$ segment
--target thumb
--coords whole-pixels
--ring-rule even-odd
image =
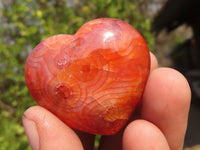
[[[53,150],[58,149],[63,150],[61,149],[68,150],[72,150],[70,149],[77,150],[83,150],[83,147],[80,140],[73,130],[67,126],[55,116],[50,112],[43,108],[39,106],[33,106],[28,109],[24,112],[23,121],[23,123],[28,140],[32,149],[35,150]]]

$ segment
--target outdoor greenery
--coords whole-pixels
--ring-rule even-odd
[[[109,17],[121,19],[136,27],[145,38],[150,48],[153,49],[154,40],[154,36],[151,34],[150,29],[151,20],[144,17],[140,12],[137,1],[125,0],[72,0],[71,3],[66,0],[11,0],[7,1],[0,1],[0,150],[22,150],[31,149],[27,141],[21,119],[25,110],[29,107],[36,104],[29,93],[25,84],[24,71],[25,62],[28,55],[37,44],[46,38],[53,35],[62,33],[67,34],[74,34],[81,25],[92,19],[103,17]]]

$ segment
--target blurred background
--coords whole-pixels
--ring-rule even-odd
[[[36,104],[26,88],[24,76],[24,69],[26,58],[35,46],[47,37],[57,34],[74,34],[81,25],[92,19],[104,17],[109,17],[122,19],[137,29],[144,37],[151,51],[157,56],[160,66],[172,67],[183,73],[187,78],[190,84],[192,91],[192,99],[188,127],[185,140],[185,150],[200,150],[200,70],[200,0],[110,0],[103,1],[101,0],[0,0],[0,150],[30,150],[21,121],[24,111],[29,107]]]

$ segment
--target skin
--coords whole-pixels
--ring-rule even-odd
[[[182,150],[186,130],[191,97],[190,88],[187,81],[183,75],[177,71],[170,68],[158,68],[157,60],[153,54],[151,54],[151,72],[140,104],[137,110],[125,128],[115,135],[111,136],[102,136],[100,143],[99,150],[108,150],[112,149],[119,150],[150,150],[148,149],[157,150]],[[24,112],[23,121],[25,131],[31,147],[34,150],[52,150],[56,149],[75,150],[92,150],[94,146],[94,135],[84,133],[79,131],[75,131],[66,125],[50,112],[39,106],[32,106]]]

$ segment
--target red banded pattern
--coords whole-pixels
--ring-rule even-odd
[[[150,60],[148,48],[142,36],[130,25],[118,19],[101,18],[89,22],[85,24],[73,35],[68,35],[62,34],[53,36],[48,38],[37,45],[27,59],[25,67],[25,76],[27,86],[31,94],[38,104],[46,108],[57,116],[70,127],[93,134],[109,135],[114,134],[119,131],[128,120],[135,109],[140,100],[148,77],[150,66]]]

